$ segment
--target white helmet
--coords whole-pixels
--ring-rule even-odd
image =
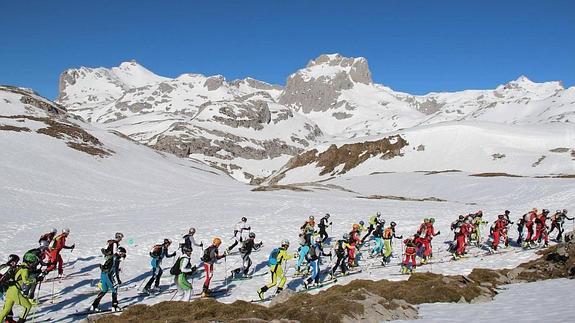
[[[52,228],[51,230],[52,234],[53,232],[54,234],[58,232],[58,231],[56,228]]]
[[[64,228],[62,231],[62,233],[69,234],[70,233],[70,229],[68,228]]]

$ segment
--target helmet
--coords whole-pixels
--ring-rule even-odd
[[[557,208],[556,213],[562,213],[562,211],[558,209]],[[565,211],[567,210],[562,210]]]
[[[322,237],[318,236],[317,238],[316,236],[315,242],[317,243],[321,243],[323,241]]]
[[[352,230],[358,230],[360,228],[359,224],[353,224],[352,228],[354,229]]]
[[[376,214],[377,217],[380,217],[381,215],[380,211],[379,213],[378,211]]]
[[[535,207],[531,210],[536,213],[538,212],[538,209]]]
[[[249,238],[255,238],[256,236],[254,232],[250,232],[249,234]]]
[[[68,228],[66,228],[62,230],[62,233],[67,234],[71,233],[70,232],[70,229]]]
[[[505,217],[503,216],[505,215],[502,214],[498,215],[499,220],[500,219],[503,219]]]
[[[461,220],[463,220],[465,217],[463,215],[459,215],[458,219]]]
[[[393,228],[394,227],[397,225],[396,223],[392,221],[390,224]]]
[[[429,218],[424,218],[424,223],[428,223],[429,222]]]
[[[55,228],[52,228],[51,231],[51,232],[55,234],[59,231]]]
[[[348,233],[344,233],[346,234],[343,234],[342,238],[345,240],[349,240],[350,237]]]
[[[429,222],[434,223],[435,221],[435,219],[433,218],[429,218]]]
[[[309,216],[309,220],[312,221],[315,219],[314,216]]]
[[[476,215],[482,215],[483,214],[481,210],[480,210],[476,212]]]
[[[216,246],[220,246],[221,244],[221,239],[217,237],[215,237],[212,242],[212,244]]]
[[[123,239],[124,235],[122,234],[124,233],[118,232],[115,234],[115,239],[119,240],[122,239]]]
[[[169,239],[164,239],[164,240],[163,244],[166,245],[171,245],[172,241]]]
[[[562,212],[563,214],[567,214],[568,212],[568,210],[567,209],[563,209]]]
[[[194,234],[196,233],[196,229],[193,227],[189,229],[189,234],[193,235]]]
[[[192,248],[191,248],[188,246],[183,246],[182,248],[182,252],[186,253],[190,253],[192,252]]]
[[[359,225],[362,226],[364,226],[365,222],[363,221],[359,221]]]
[[[329,218],[330,216],[330,214],[328,213],[326,213],[325,218]]]
[[[511,214],[510,213],[510,211],[509,210],[505,210],[504,214],[505,213],[507,215]]]
[[[127,253],[125,248],[123,247],[119,247],[118,246],[117,253],[122,254],[123,254],[123,256],[124,258],[126,253]]]
[[[247,222],[247,218],[246,217],[242,217],[241,220],[243,222]]]
[[[290,243],[289,240],[285,239],[283,241],[282,239],[281,246],[283,247],[285,246],[286,248],[289,247]]]
[[[548,214],[549,212],[549,210],[547,209],[543,209],[542,212],[542,214]]]
[[[8,259],[7,264],[14,263],[15,266],[20,260],[20,258],[19,256],[15,254],[10,254],[12,255],[9,255]]]

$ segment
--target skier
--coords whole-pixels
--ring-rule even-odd
[[[243,277],[250,278],[249,271],[252,264],[252,261],[250,257],[252,250],[259,250],[263,244],[263,242],[255,243],[255,238],[256,236],[254,232],[250,232],[248,239],[244,240],[240,249],[240,253],[242,256],[242,267],[237,268],[232,271],[232,278],[240,277],[240,273],[243,273]]]
[[[63,275],[63,260],[60,254],[62,249],[68,249],[72,250],[75,248],[75,244],[68,246],[66,244],[66,240],[71,230],[67,228],[62,230],[62,233],[54,238],[50,244],[49,254],[50,256],[50,264],[46,270],[46,272],[50,272],[54,270],[57,265],[58,269],[58,275],[61,276]]]
[[[328,254],[325,253],[322,246],[322,241],[321,237],[316,237],[315,244],[311,246],[310,250],[306,257],[306,259],[310,265],[312,271],[310,277],[304,281],[304,286],[307,290],[312,283],[316,286],[320,285],[319,284],[320,275],[320,269],[319,265],[321,256],[332,256],[331,252]]]
[[[100,250],[104,256],[111,256],[117,253],[117,251],[119,247],[120,242],[122,241],[124,237],[123,233],[119,232],[118,232],[116,233],[115,234],[115,238],[113,239],[108,240],[106,246]]]
[[[58,229],[54,228],[49,232],[44,234],[39,238],[39,246],[48,248],[53,239],[56,235],[57,234],[57,230]]]
[[[464,222],[466,216],[460,215],[459,214],[458,219],[451,223],[450,227],[451,231],[454,231],[454,241],[456,240],[458,235],[456,231]]]
[[[6,298],[4,306],[0,315],[0,322],[4,322],[4,319],[12,313],[12,309],[15,304],[19,305],[24,309],[19,316],[19,322],[25,322],[34,302],[26,297],[22,292],[22,286],[35,284],[35,282],[33,278],[29,276],[29,268],[27,263],[23,263],[21,266],[16,268],[17,270],[10,282],[6,292]],[[16,255],[11,255],[8,261],[12,260],[12,262],[20,260]]]
[[[489,222],[483,220],[483,216],[482,212],[477,213],[472,219],[472,231],[469,240],[471,241],[475,241],[476,246],[478,247],[482,244],[482,239],[481,226],[485,225]]]
[[[416,244],[414,240],[415,235],[414,238],[407,238],[404,242],[406,248],[405,251],[405,257],[402,263],[402,267],[401,272],[404,274],[411,273],[415,272],[416,266]]]
[[[283,240],[280,247],[273,250],[270,254],[268,261],[269,271],[271,275],[271,282],[258,289],[257,293],[260,299],[260,300],[264,300],[264,295],[266,291],[273,287],[277,285],[276,294],[279,294],[283,289],[286,282],[286,278],[283,269],[282,265],[287,261],[293,258],[293,255],[288,254],[287,250],[290,244],[288,240]]]
[[[171,244],[171,239],[164,239],[163,243],[155,245],[150,253],[151,259],[152,257],[151,263],[152,271],[150,280],[146,284],[143,290],[144,292],[149,293],[159,290],[160,279],[161,279],[163,272],[161,265],[164,258],[171,258],[175,256],[176,252],[169,253],[168,249]],[[152,288],[152,284],[154,284],[153,290]]]
[[[433,218],[429,218],[427,223],[426,223],[424,235],[422,241],[425,247],[425,249],[423,255],[424,257],[422,263],[426,263],[427,261],[433,257],[433,254],[431,242],[434,237],[440,234],[440,231],[435,232],[434,225],[435,219]]]
[[[349,243],[350,247],[348,250],[348,267],[353,268],[353,267],[357,267],[358,265],[356,257],[356,250],[361,240],[359,236],[360,225],[358,224],[353,224],[352,229],[353,230],[349,233],[349,237],[350,239],[348,243]]]
[[[320,219],[320,223],[318,224],[319,230],[319,234],[322,239],[322,242],[325,242],[328,238],[329,237],[327,233],[326,228],[332,224],[331,220],[328,224],[328,222],[330,217],[330,214],[329,213]]]
[[[312,239],[313,234],[314,236],[315,230],[315,221],[314,216],[309,216],[308,220],[303,224],[300,228],[306,241],[306,245],[311,245]]]
[[[197,246],[203,248],[203,242],[202,242],[198,244],[195,240],[194,236],[196,232],[196,229],[192,227],[191,229],[190,227],[188,234],[187,234],[183,236],[184,242],[179,244],[180,249],[184,254],[183,249],[183,247],[187,247],[193,251],[193,246]]]
[[[557,210],[555,214],[551,217],[552,222],[551,224],[551,228],[549,232],[550,235],[556,227],[558,231],[558,233],[556,240],[560,243],[563,239],[564,227],[563,227],[565,220],[566,219],[572,221],[575,219],[575,218],[569,218],[567,215],[567,209],[563,209],[561,212],[561,210]]]
[[[99,285],[100,291],[90,307],[89,312],[100,312],[99,304],[108,291],[111,291],[112,297],[112,312],[117,312],[123,310],[119,305],[117,291],[117,287],[121,282],[119,275],[120,271],[119,266],[121,261],[126,258],[126,249],[122,247],[118,247],[115,254],[105,256],[104,262],[100,265],[101,273]]]
[[[534,208],[525,216],[525,227],[527,230],[527,235],[525,239],[524,240],[525,244],[530,243],[531,243],[534,232],[533,227],[535,220],[538,216],[537,211],[538,213],[538,208]]]
[[[0,311],[0,322],[14,322],[12,308],[14,303],[19,302],[25,303],[24,296],[23,298],[17,288],[15,291],[10,291],[10,294],[8,294],[9,289],[16,284],[15,279],[16,273],[19,271],[18,264],[20,257],[12,253],[5,264],[0,265],[0,299],[5,299],[5,303],[1,313]],[[10,300],[12,304],[8,304]]]
[[[368,222],[369,226],[365,235],[362,239],[361,242],[363,244],[377,226],[378,224],[382,223],[383,226],[385,224],[385,220],[381,219],[381,213],[377,212],[375,215],[371,216]]]
[[[375,229],[373,230],[372,234],[374,238],[373,238],[375,242],[375,245],[370,252],[370,257],[374,257],[382,253],[384,246],[383,238],[384,232],[384,222],[378,222]]]
[[[303,232],[298,235],[299,239],[299,245],[300,245],[297,251],[298,259],[297,259],[295,268],[296,272],[295,275],[303,275],[304,271],[301,267],[310,248],[310,245],[306,236]]]
[[[345,260],[351,247],[348,242],[350,238],[347,233],[342,236],[342,239],[338,240],[334,248],[336,257],[337,257],[335,265],[332,268],[330,272],[330,279],[334,279],[337,268],[340,267],[342,275],[347,275],[347,265]]]
[[[43,261],[47,256],[47,247],[40,247],[38,248],[32,249],[26,252],[23,257],[23,261],[28,264],[29,272],[30,277],[34,279],[34,283],[30,285],[22,286],[22,291],[25,296],[30,299],[34,299],[34,296],[36,287],[36,283],[42,281],[44,277],[44,273],[42,271],[42,266],[46,267],[50,264]]]
[[[240,222],[237,223],[235,227],[233,237],[232,239],[234,240],[233,244],[228,247],[227,249],[228,253],[239,243],[243,241],[243,232],[246,231],[251,231],[251,227],[247,225],[247,219],[246,217],[242,217]]]
[[[402,236],[397,237],[395,234],[396,223],[392,221],[389,227],[385,229],[384,233],[383,234],[383,242],[385,249],[384,255],[383,256],[382,265],[385,265],[389,263],[391,259],[392,253],[392,239],[395,238],[402,239]]]
[[[206,275],[201,296],[206,297],[212,296],[212,292],[209,288],[209,285],[213,276],[214,265],[218,260],[227,257],[228,252],[220,255],[218,249],[221,244],[221,239],[217,237],[212,240],[212,245],[205,249],[203,256],[201,259],[203,263],[203,267]],[[243,218],[242,221],[244,223],[248,220],[244,221]]]
[[[502,237],[504,241],[505,247],[505,248],[509,247],[509,238],[508,233],[510,224],[511,225],[515,223],[511,221],[509,216],[510,212],[509,210],[505,210],[504,214],[503,215],[505,223],[505,225],[502,231]]]
[[[528,215],[526,212],[521,218],[517,220],[517,228],[518,234],[517,243],[521,246],[523,242],[523,236],[524,230],[528,219]]]
[[[544,242],[544,247],[548,247],[548,237],[546,221],[547,219],[547,215],[549,214],[549,210],[543,208],[542,212],[535,220],[536,229],[536,233],[531,243],[532,245],[536,240],[539,244],[543,240]]]
[[[191,299],[193,288],[192,284],[187,280],[188,276],[192,275],[197,271],[197,267],[191,265],[191,260],[192,248],[184,245],[182,248],[183,255],[180,257],[178,259],[170,270],[170,274],[174,275],[174,281],[179,295],[178,300],[183,300],[188,301]]]
[[[472,220],[468,218],[455,230],[456,238],[456,249],[453,255],[453,259],[457,259],[463,256],[465,253],[466,244],[468,236],[471,234],[472,228],[471,222]]]
[[[491,234],[493,239],[491,248],[493,251],[497,251],[498,246],[500,242],[500,238],[503,234],[503,230],[505,229],[507,223],[503,214],[499,214],[501,215],[498,215],[498,220],[495,221],[491,227]]]

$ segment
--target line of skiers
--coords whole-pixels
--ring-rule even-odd
[[[379,212],[369,218],[367,229],[363,220],[353,224],[350,231],[334,241],[330,253],[323,250],[330,237],[326,229],[332,225],[329,213],[321,218],[317,230],[314,217],[310,216],[300,228],[298,251],[292,254],[288,253],[290,242],[284,239],[278,248],[274,248],[267,259],[271,281],[256,291],[261,300],[266,292],[276,285],[276,294],[282,291],[287,280],[285,267],[288,260],[296,258],[295,275],[304,277],[304,288],[319,286],[322,257],[335,257],[335,261],[327,268],[328,280],[335,280],[337,270],[341,270],[341,275],[347,275],[353,267],[358,267],[360,249],[367,246],[370,258],[381,256],[383,266],[388,265],[392,257],[394,237],[402,240],[404,236],[396,236],[397,223],[391,222],[387,227]],[[39,238],[39,247],[25,253],[22,264],[18,255],[10,255],[8,261],[0,267],[0,292],[6,299],[0,318],[0,322],[12,322],[12,308],[15,303],[25,308],[19,322],[25,321],[35,303],[34,296],[37,285],[41,283],[46,275],[57,268],[59,277],[63,276],[63,261],[60,254],[63,249],[73,250],[75,245],[68,246],[65,242],[71,230],[65,229],[58,235],[55,229]],[[235,226],[231,245],[222,253],[218,252],[222,242],[218,237],[213,238],[211,245],[204,249],[204,244],[195,240],[196,229],[192,228],[182,237],[183,241],[179,246],[181,254],[170,269],[178,292],[174,296],[176,300],[191,300],[193,287],[188,280],[202,269],[205,277],[201,296],[211,296],[210,284],[216,262],[225,258],[238,244],[242,261],[241,266],[231,270],[231,278],[251,278],[251,253],[262,248],[263,242],[255,242],[255,234],[247,223],[247,218],[243,217]],[[122,282],[120,278],[121,262],[127,257],[126,249],[119,245],[125,236],[119,232],[101,250],[104,259],[100,265],[101,273],[98,293],[89,310],[97,313],[102,298],[110,291],[112,296],[112,310],[121,310],[118,300],[118,287]],[[567,210],[559,210],[549,218],[549,211],[544,208],[540,214],[534,209],[520,218],[517,225],[519,234],[517,242],[529,246],[537,241],[548,243],[548,234],[554,230],[558,231],[557,242],[562,240],[564,220],[574,220],[567,216]],[[425,218],[414,235],[403,240],[405,247],[401,264],[402,273],[413,273],[417,266],[416,257],[421,259],[421,264],[428,262],[433,256],[432,239],[441,233],[434,229],[435,218]],[[482,227],[488,223],[483,220],[483,213],[479,211],[465,216],[461,215],[450,225],[454,235],[454,242],[450,250],[455,260],[466,254],[466,248],[470,242],[480,246],[482,242]],[[165,238],[162,243],[152,246],[150,253],[151,274],[142,290],[147,293],[159,292],[163,258],[176,257],[176,251],[169,252],[172,240]],[[513,224],[509,217],[510,212],[506,209],[490,227],[491,247],[495,251],[501,242],[509,246],[508,229]],[[194,246],[202,248],[201,264],[193,266],[191,258]],[[551,230],[546,223],[547,219],[551,219]]]

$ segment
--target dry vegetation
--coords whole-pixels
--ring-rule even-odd
[[[397,196],[379,195],[372,195],[368,196],[359,196],[356,198],[369,199],[383,199],[401,201],[412,201],[423,202],[427,201],[438,202],[446,202],[448,201],[438,198],[434,197],[420,198],[413,198]]]

